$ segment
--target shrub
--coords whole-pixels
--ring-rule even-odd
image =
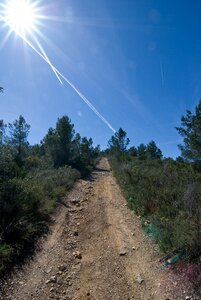
[[[20,257],[23,257],[26,251],[31,249],[36,239],[47,230],[47,221],[49,216],[56,204],[66,192],[70,188],[71,188],[74,182],[80,175],[78,171],[66,166],[57,170],[53,169],[35,172],[35,173],[24,178],[14,178],[4,182],[0,186],[0,274],[14,261],[18,261]]]
[[[144,218],[150,220],[151,225],[145,227],[145,231],[150,235],[151,234],[159,244],[161,249],[165,251],[174,247],[186,245],[192,258],[197,257],[201,254],[201,174],[195,171],[191,165],[170,160],[141,160],[135,157],[129,157],[121,163],[113,156],[110,160],[113,171],[128,201],[129,207]]]

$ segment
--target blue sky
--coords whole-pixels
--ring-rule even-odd
[[[194,110],[195,105],[201,97],[201,20],[200,16],[201,6],[201,0],[154,0],[83,0],[55,1],[40,0],[39,5],[42,13],[48,17],[55,16],[54,20],[43,20],[42,24],[38,26],[42,36],[37,35],[38,39],[54,65],[83,93],[117,131],[120,126],[125,130],[131,141],[130,145],[137,145],[154,140],[166,156],[177,157],[180,153],[177,146],[181,139],[174,127],[180,125],[180,118],[186,109]],[[61,86],[51,69],[33,50],[13,33],[5,44],[3,40],[8,30],[2,23],[0,29],[0,86],[5,87],[5,93],[0,96],[0,118],[9,123],[22,114],[31,126],[29,138],[31,144],[40,142],[50,126],[55,126],[57,118],[67,114],[75,125],[75,130],[83,136],[92,137],[95,144],[99,144],[105,148],[109,139],[113,133],[94,113],[66,83]],[[33,38],[27,35],[28,40]]]

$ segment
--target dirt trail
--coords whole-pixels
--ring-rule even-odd
[[[5,284],[0,299],[7,300],[32,300],[37,299],[41,300],[52,299],[75,300],[126,300],[130,299],[159,300],[169,299],[167,294],[160,287],[161,273],[154,270],[151,266],[156,259],[156,251],[153,251],[153,245],[143,235],[139,219],[126,207],[126,201],[122,195],[113,177],[107,159],[102,159],[96,171],[94,171],[90,180],[80,180],[66,198],[53,217],[53,223],[50,227],[50,233],[39,242],[41,246],[32,260],[27,263],[22,269],[16,270],[12,276]],[[80,259],[74,256],[82,254]]]

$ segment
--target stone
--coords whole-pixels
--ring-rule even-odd
[[[51,272],[52,268],[53,267],[49,267],[46,271],[45,269],[45,273],[49,274]]]
[[[64,273],[62,271],[58,271],[57,273],[58,275],[62,275]]]
[[[49,284],[50,282],[50,280],[48,280],[44,282],[46,283],[44,284]]]
[[[125,256],[127,254],[126,250],[121,250],[119,254],[121,256]]]
[[[81,255],[80,251],[77,251],[73,252],[73,255],[75,258],[82,259],[82,253]]]
[[[50,279],[51,282],[54,283],[58,280],[57,279],[56,276],[52,276]]]
[[[71,203],[75,205],[79,203],[79,200],[77,199],[71,199]]]
[[[59,271],[63,271],[62,272],[66,270],[66,265],[63,264],[58,266]]]
[[[57,279],[56,276],[52,276],[50,279],[45,282],[45,284],[54,283],[56,283]]]
[[[140,285],[141,284],[145,281],[144,280],[139,273],[137,277],[137,281]]]

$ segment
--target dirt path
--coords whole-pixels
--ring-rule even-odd
[[[153,246],[143,235],[139,219],[127,208],[126,203],[113,177],[107,159],[102,159],[98,167],[97,171],[93,172],[91,180],[87,181],[80,180],[64,200],[63,205],[55,212],[49,235],[40,241],[41,247],[33,259],[20,270],[16,270],[12,276],[5,285],[0,299],[7,300],[61,299],[66,300],[126,300],[130,299],[159,300],[169,299],[167,294],[162,291],[160,282],[161,273],[154,270],[151,266],[156,259],[156,251],[153,251]],[[75,257],[81,254],[82,258]]]

